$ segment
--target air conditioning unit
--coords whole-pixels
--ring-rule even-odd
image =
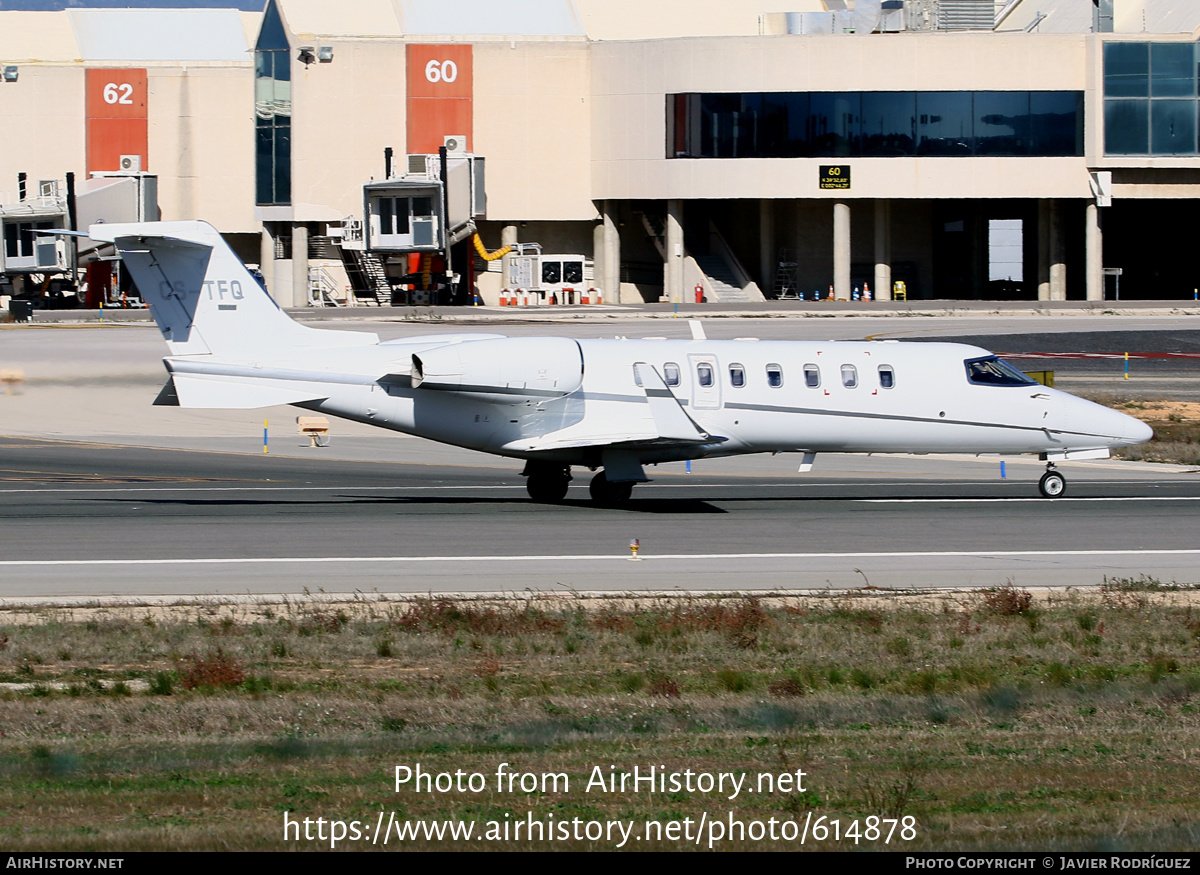
[[[141,155],[121,155],[119,161],[119,169],[123,172],[141,172]]]
[[[465,154],[467,151],[467,139],[465,135],[446,135],[444,138],[444,145],[448,153],[454,153]]]

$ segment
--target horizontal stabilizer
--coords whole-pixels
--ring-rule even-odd
[[[279,381],[229,376],[216,377],[175,373],[172,378],[179,407],[192,408],[211,408],[246,409],[278,405],[288,405],[311,401],[325,400],[327,393],[288,381]]]

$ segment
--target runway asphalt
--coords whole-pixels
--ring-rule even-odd
[[[1066,464],[1068,496],[1051,501],[1037,495],[1040,462],[1009,458],[1001,481],[998,459],[820,456],[815,472],[799,475],[794,457],[758,457],[657,468],[626,509],[599,509],[586,500],[587,472],[579,472],[565,504],[547,507],[527,501],[517,463],[336,421],[331,448],[308,450],[295,432],[293,409],[215,411],[149,407],[161,381],[163,346],[155,328],[126,326],[100,329],[37,328],[0,331],[0,368],[20,367],[27,380],[13,395],[0,395],[0,491],[0,600],[283,593],[701,590],[1020,585],[1092,586],[1109,577],[1153,576],[1165,582],[1200,582],[1200,473],[1187,468],[1112,462]],[[724,320],[707,325],[712,337],[959,339],[1011,353],[1195,352],[1200,345],[1185,318],[1063,315],[1052,317],[972,316]],[[1054,368],[1059,386],[1200,400],[1200,359],[1136,357],[1129,382],[1113,358],[1022,359],[1025,369]],[[659,319],[653,323],[504,325],[503,334],[687,336],[687,326]],[[390,337],[464,329],[379,322],[354,326]],[[271,454],[261,453],[263,416],[271,420]],[[640,562],[628,559],[633,538],[640,539]]]
[[[1073,465],[1068,496],[1051,501],[1036,496],[1037,463],[1009,463],[1001,481],[996,460],[936,460],[923,457],[829,457],[825,473],[804,475],[731,462],[659,471],[625,509],[596,508],[587,500],[585,471],[562,505],[536,505],[527,499],[517,469],[461,465],[363,462],[2,439],[0,451],[0,599],[317,592],[340,593],[814,589],[859,587],[1096,585],[1108,576],[1154,576],[1166,582],[1199,582],[1200,548],[1194,537],[1200,517],[1200,477],[1123,462]],[[639,562],[629,560],[632,538],[640,539]]]

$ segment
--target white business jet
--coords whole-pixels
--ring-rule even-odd
[[[1153,431],[1138,420],[1035,382],[1003,360],[978,347],[950,343],[709,341],[695,322],[691,340],[528,338],[486,334],[444,334],[380,342],[375,334],[310,328],[293,321],[263,290],[213,227],[203,221],[91,225],[90,238],[114,243],[170,347],[164,362],[171,378],[156,402],[192,408],[249,408],[285,404],[480,451],[524,460],[528,494],[537,502],[563,500],[575,465],[595,471],[589,493],[600,504],[623,504],[649,464],[752,453],[802,453],[801,471],[809,470],[817,453],[915,453],[1038,454],[1048,467],[1038,486],[1045,497],[1061,496],[1067,485],[1055,462],[1108,457],[1111,448],[1146,442]]]

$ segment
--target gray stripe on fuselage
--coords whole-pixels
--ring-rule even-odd
[[[901,415],[800,408],[752,404],[727,403],[724,408],[776,413],[790,413],[806,415],[832,416],[891,421],[903,421],[927,424],[959,425],[972,427],[1005,429],[1091,437],[1116,437],[1033,426],[945,419]]]

